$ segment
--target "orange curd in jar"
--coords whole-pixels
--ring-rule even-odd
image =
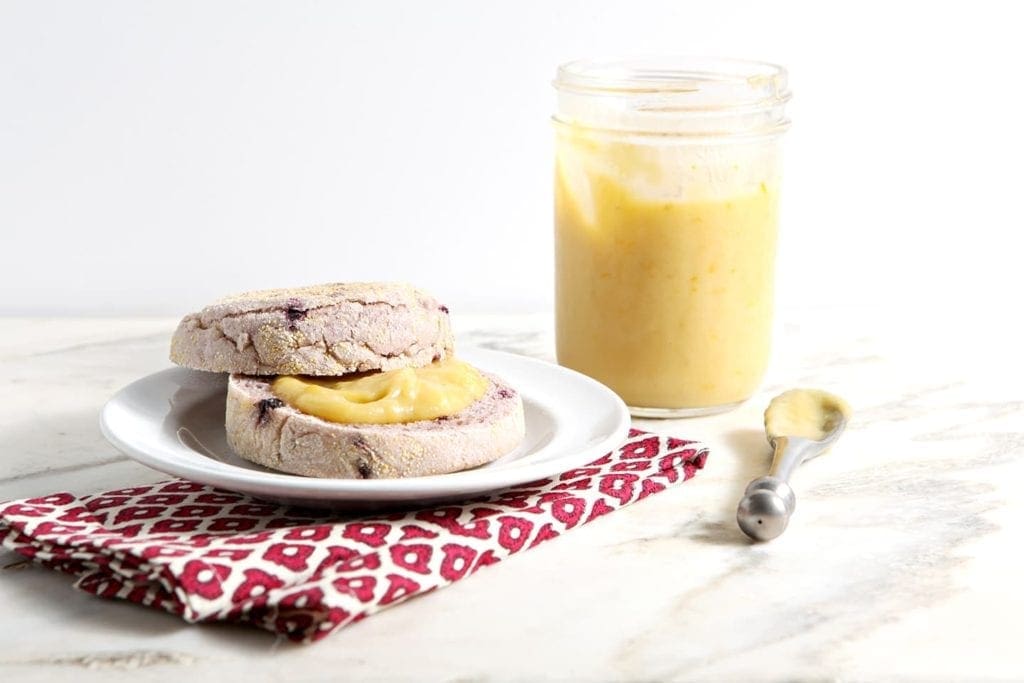
[[[607,63],[577,62],[560,67],[558,80],[559,108],[556,118],[555,227],[556,263],[556,333],[558,362],[596,378],[616,391],[638,416],[684,416],[724,411],[751,396],[761,381],[769,360],[778,205],[779,137],[788,124],[781,111],[788,96],[781,68],[736,60],[681,60]]]

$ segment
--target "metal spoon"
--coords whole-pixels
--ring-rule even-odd
[[[843,400],[820,390],[797,389],[783,393],[772,400],[765,412],[766,433],[774,451],[773,461],[768,475],[754,480],[748,485],[737,509],[737,521],[742,531],[755,541],[767,541],[777,537],[783,533],[795,508],[795,495],[788,482],[794,470],[802,463],[826,452],[838,439],[846,427],[850,412]]]

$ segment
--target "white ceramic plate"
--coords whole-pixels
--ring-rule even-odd
[[[103,408],[100,426],[105,437],[119,450],[143,464],[166,473],[271,500],[313,507],[346,508],[451,500],[542,478],[588,463],[621,444],[627,436],[630,420],[626,406],[609,388],[583,375],[550,363],[508,353],[479,349],[468,349],[458,355],[483,370],[499,375],[520,392],[524,403],[526,435],[518,449],[489,465],[451,474],[401,479],[377,479],[365,480],[310,478],[273,471],[237,457],[227,445],[224,427],[226,375],[172,368],[147,376],[120,390]]]

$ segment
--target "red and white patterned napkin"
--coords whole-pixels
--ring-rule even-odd
[[[352,519],[265,503],[246,496],[179,479],[82,497],[64,493],[0,504],[0,537],[4,546],[44,566],[78,576],[75,587],[102,597],[123,599],[172,612],[190,622],[229,621],[255,625],[299,641],[313,642],[344,626],[390,606],[460,580],[479,569],[692,477],[705,463],[707,448],[694,442],[631,430],[629,439],[621,448],[583,467],[450,506]]]

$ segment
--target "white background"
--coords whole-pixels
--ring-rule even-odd
[[[789,66],[794,97],[786,151],[779,299],[781,304],[895,304],[915,310],[948,305],[950,313],[999,304],[1021,286],[1024,38],[1012,4],[701,2],[433,2],[1,2],[0,10],[0,314],[178,314],[234,290],[335,280],[404,279],[426,287],[460,311],[549,309],[552,301],[550,80],[557,63],[581,56],[699,54],[765,59]]]

